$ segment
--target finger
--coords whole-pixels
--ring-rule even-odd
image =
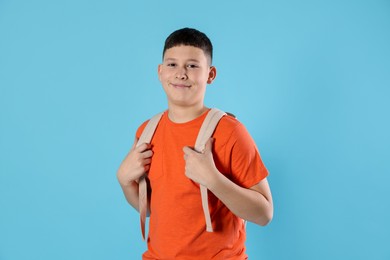
[[[150,164],[151,163],[151,159],[149,158],[143,160],[143,165],[145,166]]]
[[[142,153],[142,158],[148,158],[152,157],[153,153],[153,151],[151,150],[147,150],[143,152]]]
[[[147,143],[143,143],[141,144],[136,147],[136,151],[141,153],[151,148],[151,144]]]
[[[190,154],[195,152],[193,149],[187,146],[184,146],[183,149],[183,153],[184,151],[185,155],[190,155]]]
[[[208,152],[212,152],[213,142],[214,144],[214,138],[209,138],[205,145],[204,153]]]
[[[135,148],[137,144],[139,139],[135,136],[134,141],[134,142],[131,149],[134,149]]]

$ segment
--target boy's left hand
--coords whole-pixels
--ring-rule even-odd
[[[208,187],[218,172],[214,162],[212,150],[214,139],[210,138],[207,142],[204,149],[203,153],[198,152],[191,148],[187,146],[183,148],[185,164],[185,175],[193,181],[202,185]]]

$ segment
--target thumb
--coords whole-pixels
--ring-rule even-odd
[[[209,138],[205,145],[204,153],[212,153],[212,150],[214,142],[214,138]]]
[[[184,154],[187,155],[192,154],[190,153],[196,152],[188,146],[184,146],[183,149]]]
[[[135,148],[137,144],[139,139],[136,137],[135,136],[134,142],[132,146],[132,150],[133,149]]]

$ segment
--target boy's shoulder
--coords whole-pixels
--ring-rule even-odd
[[[150,120],[151,119],[148,119],[142,123],[138,128],[136,132],[136,136],[138,139],[141,135],[147,124]]]
[[[243,127],[242,123],[236,118],[233,114],[225,112],[227,115],[221,118],[221,119],[215,130],[215,134],[213,135],[222,135],[226,136],[231,134],[237,130],[238,129]]]

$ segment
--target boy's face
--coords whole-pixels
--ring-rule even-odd
[[[158,75],[167,96],[169,106],[194,107],[203,106],[203,102],[206,88],[206,85],[212,83],[216,75],[216,69],[210,66],[209,61],[202,49],[196,47],[180,45],[167,49],[164,55],[163,63],[158,66]]]

